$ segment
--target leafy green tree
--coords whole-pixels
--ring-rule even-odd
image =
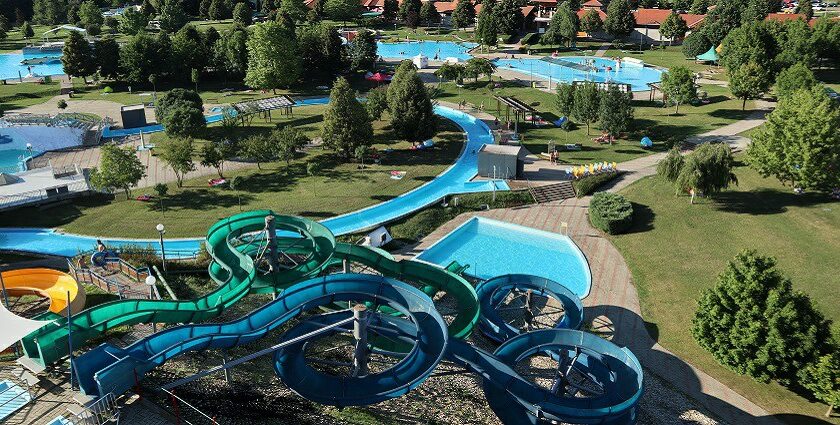
[[[811,2],[802,1],[798,3],[796,8],[795,13],[803,15],[805,19],[809,20],[813,18],[814,13]]]
[[[781,71],[776,79],[775,91],[779,99],[788,97],[797,91],[802,89],[809,90],[813,87],[819,84],[813,73],[805,64],[800,62],[792,66]]]
[[[67,15],[67,5],[65,1],[61,0],[33,0],[33,13],[32,18],[34,22],[44,25],[54,25],[61,24],[65,19]]]
[[[181,88],[176,88],[171,90],[159,99],[158,99],[155,111],[158,120],[162,120],[164,116],[168,115],[170,111],[180,106],[184,106],[201,111],[203,110],[203,101],[197,92]]]
[[[834,409],[840,407],[840,351],[834,350],[834,352],[821,357],[814,363],[810,364],[802,370],[799,376],[799,381],[802,386],[813,393],[814,397],[829,406],[825,416],[831,417]]]
[[[112,144],[104,144],[101,149],[101,156],[99,167],[95,167],[91,170],[90,177],[90,182],[95,188],[102,189],[107,189],[114,188],[123,190],[127,198],[130,198],[131,187],[136,185],[145,175],[146,168],[137,156],[134,149],[128,148],[121,148]]]
[[[171,55],[174,60],[171,66],[173,72],[173,76],[182,81],[189,81],[191,76],[191,70],[194,69],[201,71],[208,65],[209,53],[206,49],[201,34],[191,25],[186,25],[179,30],[171,39]]]
[[[24,21],[22,25],[20,30],[24,38],[28,40],[34,36],[34,31],[31,25],[28,21]]]
[[[276,150],[272,144],[270,138],[266,135],[261,134],[248,137],[244,140],[241,153],[244,158],[254,161],[257,165],[258,169],[261,169],[261,163],[265,163],[275,159],[276,157]]]
[[[715,47],[702,31],[692,31],[683,41],[682,50],[684,55],[688,58],[693,59],[697,56],[702,54],[709,50],[710,47]]]
[[[754,136],[747,154],[748,163],[764,177],[774,176],[783,183],[802,188],[828,191],[840,186],[840,134],[836,129],[840,120],[840,111],[819,85],[807,90],[799,90],[788,96],[781,98],[777,108],[768,115],[766,124]]]
[[[338,77],[330,93],[330,100],[324,115],[324,122],[322,134],[325,146],[341,153],[345,158],[349,158],[356,146],[368,146],[372,143],[373,133],[371,117],[366,109],[357,99],[357,94],[350,86],[346,79]]]
[[[524,18],[519,0],[499,0],[492,10],[499,33],[511,36],[515,35],[523,26]]]
[[[756,98],[769,90],[772,81],[767,70],[754,62],[748,62],[747,64],[738,69],[730,75],[730,90],[733,95],[743,100],[742,105],[742,110],[745,109],[747,100]]]
[[[496,46],[498,42],[499,28],[493,10],[495,6],[494,0],[486,0],[482,3],[483,7],[478,16],[475,33],[476,41],[483,46],[491,47]]]
[[[685,160],[678,146],[674,146],[663,159],[657,163],[657,174],[672,183],[676,182],[679,176],[685,162]]]
[[[148,81],[149,76],[159,71],[160,60],[159,60],[156,39],[144,32],[142,32],[130,38],[128,42],[120,49],[120,65],[125,74],[125,77],[128,82],[137,83]]]
[[[495,63],[486,58],[478,57],[474,57],[465,62],[464,74],[470,76],[474,77],[477,82],[478,78],[483,75],[488,77],[489,80],[495,71],[496,67]]]
[[[108,27],[109,28],[109,32],[112,33],[116,32],[119,28],[119,20],[114,16],[109,16],[105,18],[104,19],[104,25]]]
[[[181,188],[186,174],[196,169],[193,158],[194,150],[193,140],[188,137],[175,137],[168,140],[156,147],[157,157],[170,167],[175,175],[177,187]],[[177,109],[171,114],[176,114],[179,109]]]
[[[369,91],[366,97],[364,105],[366,110],[371,118],[371,120],[380,120],[384,112],[388,110],[387,89],[386,87],[379,87]]]
[[[219,47],[217,47],[218,55],[221,59],[225,69],[229,75],[238,76],[244,76],[248,68],[248,59],[249,55],[247,46],[248,38],[248,32],[243,29],[233,29],[226,33],[220,41]]]
[[[548,44],[567,45],[572,43],[576,38],[579,27],[578,17],[575,12],[570,9],[568,2],[563,2],[552,17],[548,28],[541,38],[542,44]]]
[[[325,6],[324,6],[326,14],[332,19],[336,21],[341,21],[346,27],[346,21],[358,18],[362,12],[361,4],[356,0],[326,0]]]
[[[94,1],[88,0],[80,4],[79,11],[79,17],[83,26],[89,35],[97,35],[101,32],[101,28],[104,22],[104,18],[101,11]]]
[[[56,106],[61,110],[65,110],[68,106],[67,102],[63,99],[59,99],[57,102]]]
[[[199,17],[205,19],[210,19],[210,15],[209,11],[211,4],[212,0],[200,0],[199,5]]]
[[[285,162],[288,172],[292,160],[294,159],[298,151],[304,147],[308,141],[307,137],[299,130],[291,126],[285,126],[281,129],[275,130],[270,134],[271,142],[274,146],[277,159]]]
[[[604,23],[604,28],[606,32],[616,38],[620,38],[628,36],[633,31],[636,22],[631,10],[630,3],[626,0],[615,0],[610,2],[607,8],[607,17]]]
[[[136,35],[145,29],[148,24],[148,17],[133,8],[127,8],[119,19],[119,31],[127,35]]]
[[[691,4],[691,8],[689,9],[689,13],[696,14],[707,14],[709,5],[709,0],[693,0]]]
[[[141,4],[141,13],[148,18],[151,17],[155,16],[157,13],[157,7],[153,5],[152,4],[150,0],[143,0]]]
[[[609,135],[610,144],[614,139],[631,128],[633,120],[634,113],[632,105],[632,93],[622,92],[617,85],[610,85],[608,89],[601,94],[601,99],[599,105],[599,119],[601,129]]]
[[[435,72],[435,75],[439,78],[439,82],[442,82],[444,80],[453,81],[457,80],[467,73],[464,65],[457,63],[444,62]]]
[[[774,10],[778,4],[774,1],[762,0],[746,0],[746,6],[742,12],[741,19],[742,23],[747,24],[751,22],[762,21],[766,18],[769,13],[774,11]]]
[[[420,19],[424,22],[427,27],[438,23],[441,21],[441,17],[435,6],[433,2],[429,1],[423,3],[420,10]]]
[[[709,11],[700,29],[703,35],[709,42],[709,46],[718,46],[730,32],[741,25],[741,17],[743,6],[743,0],[717,0],[715,8]]]
[[[357,34],[349,48],[350,68],[355,71],[369,71],[374,69],[378,55],[375,35],[372,31],[365,29],[361,29]]]
[[[679,106],[682,104],[691,103],[697,99],[697,90],[692,73],[688,68],[679,65],[670,68],[668,72],[663,73],[661,79],[661,88],[670,103],[675,105],[675,114],[679,114]]]
[[[416,143],[433,137],[437,132],[437,118],[434,114],[433,107],[428,91],[417,73],[417,70],[410,61],[403,61],[399,66],[388,88],[388,101],[392,127],[397,137]]]
[[[840,59],[840,24],[824,15],[816,20],[813,30],[812,41],[817,55],[821,62],[824,59]]]
[[[162,4],[159,16],[160,28],[165,31],[174,33],[180,29],[189,22],[189,18],[186,14],[181,0],[162,0]]]
[[[711,196],[729,187],[730,184],[737,184],[737,179],[733,172],[734,162],[730,147],[725,144],[713,144],[707,143],[701,145],[687,156],[675,183],[678,192],[687,192],[691,194],[690,201],[693,205],[696,194],[701,194],[705,196]]]
[[[675,39],[683,38],[689,29],[686,22],[679,14],[672,12],[663,22],[660,27],[660,34],[665,37],[669,38],[669,45],[672,45]]]
[[[458,0],[455,8],[453,11],[451,19],[452,26],[457,29],[471,27],[475,25],[476,14],[474,5],[472,0]]]
[[[219,177],[223,178],[224,163],[226,158],[221,149],[216,144],[208,142],[203,145],[201,153],[201,165],[205,167],[214,167]]]
[[[575,86],[567,83],[559,83],[556,87],[555,105],[559,113],[567,118],[571,116],[574,110]]]
[[[61,61],[63,65],[64,72],[70,76],[83,77],[86,83],[86,78],[95,72],[95,62],[91,60],[93,53],[91,46],[82,34],[77,31],[70,31],[63,47]]]
[[[592,83],[577,84],[574,90],[573,105],[572,117],[579,122],[585,123],[587,127],[587,135],[590,135],[590,126],[598,120],[599,116],[599,108],[601,96],[596,84]]]
[[[94,41],[94,52],[95,62],[99,73],[102,77],[110,79],[117,79],[120,72],[120,48],[114,37],[110,35]]]
[[[750,376],[761,381],[775,380],[787,384],[794,380],[798,371],[827,350],[830,337],[829,323],[813,305],[807,296],[792,289],[791,281],[776,269],[776,262],[773,258],[762,256],[753,251],[745,251],[736,256],[719,277],[716,285],[702,292],[697,311],[693,320],[692,333],[700,346],[709,351],[719,363],[737,373]]]
[[[202,129],[206,127],[206,121],[201,110],[190,107],[184,104],[178,104],[165,115],[160,120],[164,127],[167,134],[171,137],[184,137],[196,135]]]
[[[387,21],[393,21],[396,19],[399,8],[398,0],[384,0],[382,17]]]
[[[280,87],[287,87],[299,79],[301,72],[301,63],[294,40],[289,37],[287,32],[278,24],[274,22],[266,22],[253,27],[247,42],[249,56],[248,67],[245,78],[245,84],[253,88],[270,89],[275,90]]]
[[[406,0],[401,2],[398,11],[398,17],[408,28],[415,28],[419,25],[421,8],[423,3],[419,0]]]
[[[168,187],[166,184],[162,183],[157,183],[153,188],[153,189],[157,195],[161,198],[165,197],[168,193]]]
[[[306,6],[302,0],[282,0],[280,10],[279,8],[279,13],[284,13],[288,15],[292,20],[299,22],[305,20],[308,10]]]
[[[224,0],[212,0],[209,6],[208,13],[209,17],[214,20],[221,20],[226,18],[230,12],[227,8]]]
[[[346,69],[348,64],[346,47],[343,43],[335,27],[325,21],[314,25],[308,25],[300,29],[298,33],[298,49],[302,67],[306,71],[303,76],[304,79],[313,80],[332,80],[336,74]]]
[[[776,67],[780,69],[786,68],[796,63],[801,62],[809,66],[814,66],[817,62],[817,48],[814,42],[813,32],[809,24],[801,19],[797,19],[780,24],[775,24],[776,29],[771,33],[777,36],[778,53],[775,58]]]
[[[237,3],[233,11],[233,17],[234,23],[243,26],[247,26],[251,25],[252,21],[252,12],[250,8],[247,3]]]
[[[591,38],[593,34],[603,29],[603,22],[600,16],[596,10],[590,9],[585,13],[581,19],[580,25],[582,30],[588,34]]]

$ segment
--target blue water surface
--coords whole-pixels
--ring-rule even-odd
[[[591,283],[591,276],[588,263],[584,255],[571,239],[566,236],[522,226],[481,217],[474,217],[417,256],[417,259],[445,267],[453,261],[468,265],[467,274],[483,279],[487,279],[507,274],[529,274],[551,279],[564,285],[583,299],[589,294]]]
[[[26,78],[30,73],[29,67],[20,63],[25,59],[44,58],[44,57],[53,59],[51,63],[30,66],[32,73],[39,76],[47,76],[60,75],[64,74],[63,66],[60,61],[61,53],[57,52],[28,52],[26,53],[6,53],[0,54],[0,79],[16,79],[20,77]]]
[[[597,70],[591,71],[586,71],[537,59],[499,59],[495,61],[499,68],[514,70],[526,74],[548,79],[550,78],[556,82],[590,81],[597,82],[614,82],[630,84],[633,91],[640,91],[649,90],[648,83],[661,81],[661,70],[623,62],[619,68],[616,61],[608,58],[588,57],[559,57],[558,59],[580,64],[592,63]]]
[[[411,42],[377,42],[378,55],[387,59],[410,59],[420,54],[427,56],[430,59],[444,60],[449,57],[455,57],[464,62],[472,57],[468,51],[476,47],[477,43],[459,43],[448,41],[413,41]]]

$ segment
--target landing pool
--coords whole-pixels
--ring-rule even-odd
[[[51,52],[36,52],[34,53],[6,53],[0,54],[0,79],[16,79],[20,77],[25,78],[29,76],[47,76],[60,75],[64,74],[63,66],[60,61],[61,53]],[[21,64],[21,61],[28,59],[35,59],[37,58],[47,58],[47,63],[27,66]]]
[[[444,60],[450,57],[454,57],[462,61],[469,60],[472,56],[467,52],[478,45],[474,43],[459,43],[448,41],[413,41],[411,42],[377,42],[377,48],[379,56],[388,59],[410,59],[420,54],[422,54],[430,59]]]
[[[499,68],[513,70],[523,74],[530,75],[559,82],[571,83],[575,81],[612,82],[630,84],[632,91],[642,91],[649,90],[648,84],[661,81],[662,70],[624,61],[619,65],[618,61],[609,58],[565,56],[564,57],[541,59],[498,59],[494,62]]]

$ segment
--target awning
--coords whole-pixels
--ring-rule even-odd
[[[719,61],[719,57],[714,46],[712,46],[708,51],[700,55],[696,56],[696,60],[715,62]]]
[[[3,332],[0,332],[0,351],[5,350],[24,337],[50,323],[50,321],[41,321],[28,319],[18,316],[6,309],[2,302],[0,302],[0,325],[3,329]]]

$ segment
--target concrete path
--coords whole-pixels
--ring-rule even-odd
[[[609,50],[612,45],[612,43],[604,42],[606,43],[602,43],[598,50],[596,51],[595,56],[599,57],[603,57],[605,55],[607,50]]]

